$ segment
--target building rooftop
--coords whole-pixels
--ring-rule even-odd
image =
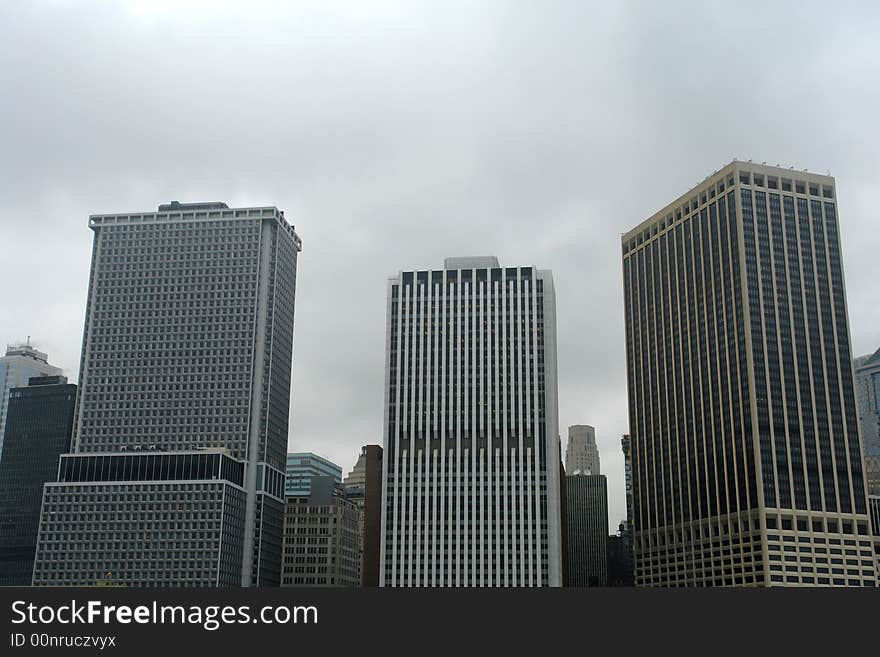
[[[684,217],[712,202],[715,197],[725,193],[737,185],[747,185],[757,188],[830,199],[835,199],[835,180],[832,176],[813,173],[803,170],[734,159],[729,163],[709,176],[634,228],[622,234],[624,253],[678,222]]]
[[[160,204],[157,211],[188,210],[224,209],[230,207],[225,203],[220,201],[210,202],[182,203],[178,201],[172,201],[167,204]]]
[[[15,356],[27,357],[47,364],[48,357],[47,353],[39,351],[28,344],[19,344],[17,345],[7,345],[6,353],[4,354],[8,357]]]
[[[500,266],[497,256],[465,256],[463,257],[448,257],[444,259],[444,269],[448,270],[465,269],[499,268]]]

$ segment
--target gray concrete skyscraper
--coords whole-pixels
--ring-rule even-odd
[[[387,314],[381,570],[380,579],[384,586],[559,586],[562,581],[555,295],[551,273],[530,267],[502,267],[495,258],[447,258],[442,269],[403,272],[387,281]]]
[[[576,473],[600,475],[600,458],[596,440],[594,427],[587,425],[573,425],[568,428],[568,441],[566,449],[565,464],[566,473],[570,475]]]
[[[734,160],[622,237],[630,430],[632,450],[636,584],[642,586],[875,586],[853,384],[853,371],[837,212],[837,188],[833,177]]]
[[[276,207],[229,208],[223,203],[171,203],[151,212],[91,216],[88,223],[94,234],[72,454],[62,456],[58,482],[46,484],[33,582],[42,585],[93,584],[100,580],[128,586],[278,585],[280,577],[284,469],[287,442],[297,255],[302,242]]]

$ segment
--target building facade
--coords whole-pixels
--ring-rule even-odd
[[[880,573],[880,495],[870,495],[868,499],[869,505],[869,512],[871,520],[871,530],[873,541],[873,550],[876,566]]]
[[[570,475],[576,472],[596,475],[600,474],[600,458],[596,440],[594,427],[587,425],[573,425],[568,428],[568,441],[566,449],[565,468],[566,473]]]
[[[632,440],[634,542],[637,586],[801,585],[874,586],[875,564],[859,553],[870,541],[853,384],[853,372],[838,226],[834,178],[735,160],[622,237],[630,427]]]
[[[27,387],[14,387],[9,392],[6,455],[0,462],[0,586],[27,586],[31,585],[44,483],[56,480],[60,454],[69,452],[76,395],[76,385],[68,384],[64,376],[31,377]]]
[[[313,453],[307,453],[288,453],[286,460],[286,473],[285,496],[292,496],[307,497],[310,493],[310,487],[313,476],[331,476],[336,483],[342,483],[342,471],[341,467],[330,461]]]
[[[360,582],[363,587],[379,587],[379,571],[382,494],[382,447],[378,445],[364,445],[358,460],[353,469],[345,479],[344,484],[346,496],[357,504],[359,511],[360,557]]]
[[[568,571],[568,587],[608,586],[608,541],[607,482],[604,475],[570,474],[566,476],[565,490],[566,496]]]
[[[386,586],[559,586],[562,581],[555,302],[552,273],[529,267],[501,267],[495,258],[446,258],[443,269],[402,272],[388,281],[384,434],[381,581]]]
[[[360,542],[359,521],[360,511],[356,502],[348,498],[343,487],[332,476],[316,475],[312,479],[309,496],[290,496],[286,497],[283,540],[282,586],[335,587],[360,587]]]
[[[89,217],[94,236],[72,453],[62,457],[58,482],[46,484],[33,580],[36,585],[82,585],[105,581],[127,586],[224,586],[279,585],[284,477],[288,424],[296,267],[301,241],[277,207],[229,208],[223,203],[171,203],[151,212]]]
[[[864,458],[866,484],[869,495],[880,495],[880,349],[872,355],[857,358],[854,364],[856,372],[856,393],[859,431]]]
[[[625,494],[626,504],[626,523],[627,527],[632,527],[633,509],[633,485],[632,462],[632,445],[630,435],[624,434],[621,439],[621,447],[624,457]]]
[[[61,375],[62,370],[49,364],[47,354],[36,349],[30,345],[28,340],[28,344],[7,346],[5,356],[0,357],[0,460],[2,460],[2,454],[7,417],[10,389],[17,387],[27,387],[30,378],[35,377]]]

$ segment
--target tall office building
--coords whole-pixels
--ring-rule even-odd
[[[874,586],[874,562],[859,551],[871,545],[853,388],[852,359],[838,229],[835,180],[830,177],[735,160],[622,237],[630,425],[632,441],[636,584],[643,586],[784,585]]]
[[[280,580],[284,471],[288,423],[296,267],[301,241],[277,207],[229,208],[223,203],[172,204],[159,206],[158,212],[90,216],[94,237],[72,453],[61,457],[58,482],[46,484],[33,583],[40,585],[91,584],[104,581],[130,586],[224,586],[277,585]]]
[[[608,541],[607,482],[605,476],[578,473],[566,475],[566,500],[568,555],[568,587],[585,587],[608,586],[608,556],[607,551]]]
[[[870,495],[880,495],[880,349],[872,355],[857,358],[854,364],[856,372],[856,394],[859,430],[865,466],[865,475],[867,490]]]
[[[356,464],[344,481],[346,496],[357,504],[359,509],[360,559],[360,577],[361,587],[379,587],[379,570],[382,492],[382,447],[378,445],[365,445]]]
[[[60,454],[69,451],[77,386],[68,383],[64,376],[30,377],[27,387],[11,388],[8,400],[8,423],[5,447],[5,456],[0,462],[0,586],[27,586],[31,584],[44,484],[56,478]]]
[[[387,282],[387,312],[384,452],[381,580],[384,586],[559,586],[561,582],[559,447],[556,354],[555,294],[551,272],[528,267],[501,267],[495,257],[447,258],[443,269],[402,272]]]
[[[0,461],[2,456],[10,390],[15,387],[27,387],[30,377],[50,376],[61,375],[62,370],[49,364],[47,354],[38,350],[31,346],[28,339],[27,344],[11,345],[7,346],[5,356],[0,358]]]
[[[596,475],[600,474],[600,461],[594,427],[587,425],[573,425],[568,428],[568,441],[566,449],[565,468],[566,473],[570,475],[576,472]]]
[[[340,466],[316,454],[308,452],[309,453],[289,453],[286,457],[286,474],[285,495],[290,496],[309,496],[312,477],[325,475],[331,477],[337,484],[342,482],[342,470]]]
[[[343,487],[332,475],[313,475],[308,495],[286,496],[283,542],[282,586],[337,587],[356,587],[360,585],[359,567],[360,537],[358,526],[359,509],[356,502],[348,498]]]

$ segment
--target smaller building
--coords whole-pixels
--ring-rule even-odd
[[[865,469],[865,477],[866,487],[869,495],[880,495],[880,348],[873,355],[856,358],[854,362],[858,424]]]
[[[8,418],[4,453],[4,457],[0,463],[0,586],[27,586],[31,584],[37,541],[44,483],[56,480],[60,455],[68,451],[70,445],[77,388],[62,376],[30,377],[27,387],[16,387],[11,389],[8,400]]]
[[[285,492],[286,496],[296,496],[301,497],[309,495],[312,478],[316,476],[329,476],[338,484],[342,482],[342,470],[340,466],[322,457],[310,452],[304,453],[288,453],[286,461],[286,483]]]
[[[607,551],[608,537],[607,482],[605,476],[584,474],[577,471],[566,476],[565,489],[566,503],[568,554],[568,586],[579,587],[608,586],[608,564]]]
[[[622,521],[619,526],[617,535],[609,535],[607,552],[608,560],[608,585],[615,587],[630,587],[634,586],[633,562],[631,532],[628,527],[626,521]]]
[[[360,538],[359,577],[360,585],[366,587],[379,587],[379,569],[381,521],[382,479],[382,465],[383,451],[380,445],[365,445],[356,464],[344,481],[346,495],[359,506],[359,534]]]
[[[62,369],[48,364],[48,355],[34,348],[28,340],[27,344],[8,345],[4,356],[0,358],[0,459],[2,459],[2,452],[7,421],[8,404],[11,390],[16,387],[28,387],[30,377],[57,376],[62,375]]]
[[[566,472],[571,473],[578,471],[582,473],[596,475],[600,474],[600,458],[595,433],[595,428],[589,425],[573,425],[568,428],[568,441],[566,449],[565,468]]]
[[[287,496],[285,506],[282,551],[282,586],[336,587],[359,586],[359,560],[360,556],[359,511],[357,503],[346,496],[344,488],[332,476],[318,475],[311,478],[309,495],[300,496]]]

